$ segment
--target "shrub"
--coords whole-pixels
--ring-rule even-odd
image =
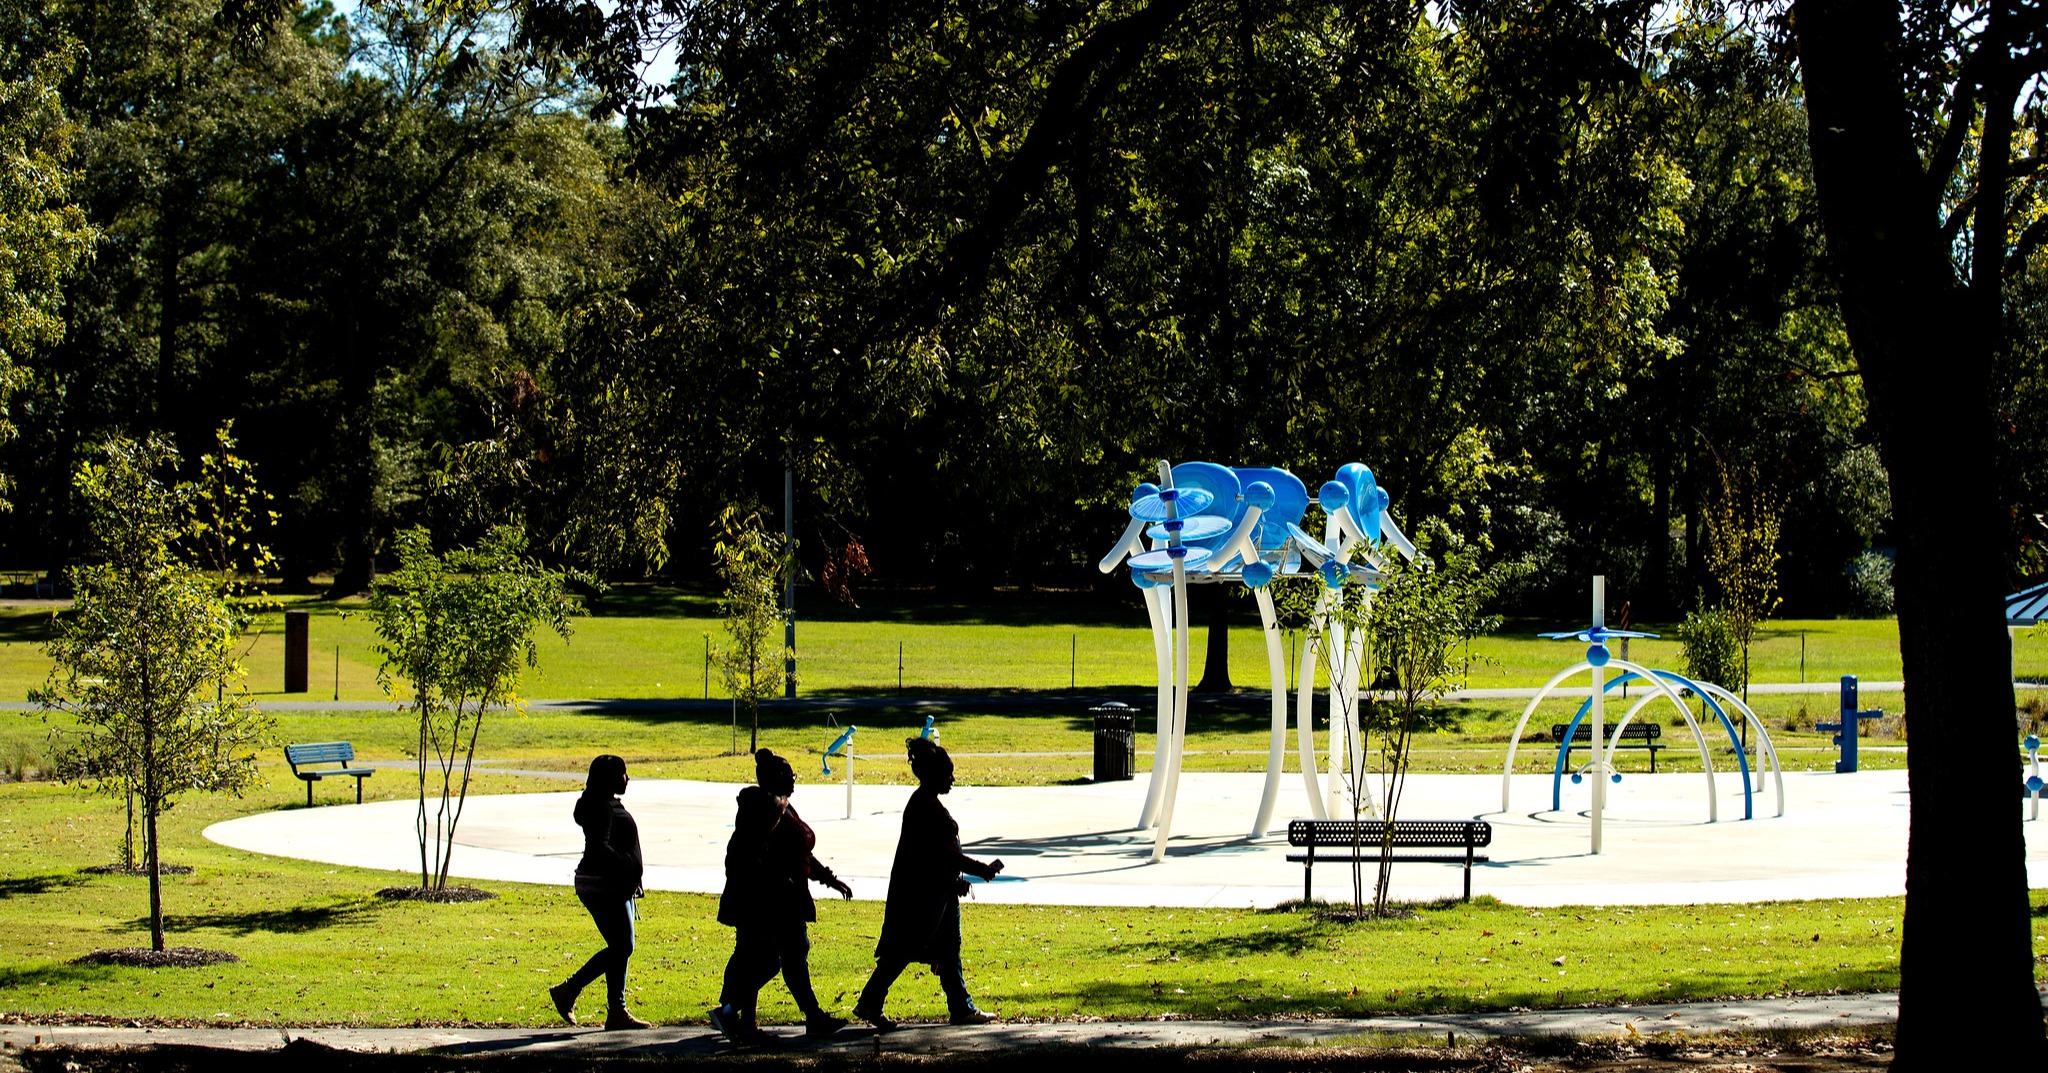
[[[1850,605],[1856,613],[1864,615],[1886,615],[1894,611],[1893,575],[1893,560],[1885,554],[1873,550],[1862,553],[1845,568],[1849,585]]]
[[[1736,692],[1743,686],[1741,652],[1734,623],[1725,611],[1716,608],[1689,612],[1677,632],[1686,675],[1696,681],[1711,683]]]

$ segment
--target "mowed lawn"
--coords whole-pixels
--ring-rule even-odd
[[[1009,1017],[1229,1017],[1531,1007],[1896,987],[1899,899],[1686,907],[1523,909],[1481,901],[1422,906],[1412,919],[1346,925],[1297,911],[965,906],[965,954],[970,982],[982,1004]],[[203,826],[238,814],[294,806],[300,786],[273,771],[269,786],[239,802],[196,795],[168,816],[165,858],[196,870],[164,881],[173,944],[233,951],[242,962],[201,969],[149,970],[72,965],[93,949],[146,944],[144,881],[79,871],[112,856],[121,826],[119,802],[50,783],[0,784],[0,1015],[31,1019],[70,1016],[285,1024],[550,1023],[545,991],[594,948],[594,929],[566,889],[489,883],[500,897],[487,903],[439,906],[379,901],[372,893],[407,876],[253,855],[203,841]],[[715,923],[713,896],[657,893],[644,901],[632,982],[634,1008],[658,1021],[697,1021],[714,1001],[732,933]],[[822,1001],[844,1015],[870,967],[881,905],[822,899],[812,966]],[[916,971],[895,988],[890,1012],[906,1018],[939,1018],[945,1010],[934,980]],[[485,775],[479,793],[559,789],[562,783]],[[763,993],[764,1020],[799,1019],[779,983]],[[371,779],[372,798],[400,794],[402,781]],[[583,1012],[600,1012],[593,992]]]
[[[1485,901],[1422,907],[1413,919],[1344,926],[1310,913],[968,905],[965,949],[971,982],[984,1003],[1011,1017],[1259,1016],[1563,1005],[1897,986],[1898,899],[1670,908],[1517,909]],[[231,950],[245,961],[209,969],[151,971],[71,965],[91,949],[146,943],[144,882],[80,872],[115,856],[120,803],[50,782],[0,783],[0,1014],[298,1023],[549,1022],[544,989],[589,954],[595,934],[563,889],[492,883],[498,900],[467,906],[384,903],[371,893],[407,877],[254,855],[207,843],[198,832],[217,819],[301,804],[303,788],[266,752],[267,786],[241,801],[193,795],[166,818],[166,858],[197,870],[165,881],[174,943]],[[1093,724],[1081,702],[1054,699],[1067,690],[1139,689],[1138,769],[1149,769],[1152,647],[1134,600],[1128,625],[1098,610],[1064,617],[1058,606],[983,618],[967,607],[902,606],[800,624],[805,695],[866,695],[862,706],[764,710],[761,743],[798,758],[803,779],[818,780],[817,755],[841,725],[859,723],[863,782],[905,782],[899,740],[922,724],[924,708],[890,706],[900,649],[905,690],[1023,694],[1000,707],[957,695],[939,724],[969,783],[1055,785],[1088,777]],[[510,771],[578,772],[597,751],[626,755],[636,776],[741,781],[751,777],[744,715],[657,709],[627,712],[537,710],[493,714],[482,737],[479,794],[559,790],[571,784]],[[706,601],[672,595],[609,601],[566,643],[546,638],[528,698],[692,698],[702,696],[704,636],[720,637]],[[636,1007],[658,1020],[696,1020],[714,1000],[730,940],[708,896],[657,893],[646,900],[634,980]],[[1758,681],[1797,681],[1802,637],[1809,680],[1897,678],[1896,631],[1890,620],[1775,623],[1757,648]],[[314,692],[305,698],[272,692],[281,673],[278,617],[260,622],[247,658],[259,700],[332,697],[337,647],[341,699],[380,700],[370,628],[360,609],[311,602]],[[1448,704],[1443,728],[1417,740],[1417,771],[1497,772],[1522,701]],[[822,902],[813,968],[826,1004],[844,1013],[870,966],[879,905]],[[414,729],[402,711],[280,711],[277,741],[350,739],[371,763],[403,766]],[[1189,738],[1189,770],[1262,770],[1270,730],[1262,704],[1196,712]],[[1529,622],[1473,643],[1473,685],[1536,685],[1581,656],[1575,645],[1532,640]],[[1831,696],[1756,696],[1754,704],[1792,769],[1826,769],[1836,752],[1811,723],[1833,716]],[[0,699],[18,699],[48,671],[37,646],[52,609],[15,607],[0,616]],[[0,762],[37,768],[63,718],[0,712]],[[1550,771],[1549,724],[1568,720],[1577,702],[1552,699],[1532,714],[1516,769]],[[1660,701],[1644,714],[1668,725],[1659,770],[1698,769],[1683,722]],[[1233,630],[1233,677],[1241,688],[1265,684],[1257,630]],[[920,976],[898,986],[891,1012],[916,1018],[944,1012],[935,984]],[[1899,765],[1903,742],[1880,736],[1863,753],[1867,767]],[[2048,672],[2048,645],[2021,635],[2020,674]],[[785,994],[771,986],[762,1012],[773,1021],[796,1019]],[[1716,769],[1733,768],[1735,745],[1708,727]],[[1675,653],[1636,642],[1636,661],[1673,665]],[[371,798],[400,796],[405,781],[372,778]],[[1642,756],[1623,754],[1624,771],[1645,768]]]
[[[1154,650],[1142,609],[1134,595],[1129,607],[1012,597],[985,607],[905,599],[854,611],[829,605],[803,609],[798,626],[799,693],[808,696],[913,694],[960,691],[1044,691],[1140,688],[1154,683]],[[605,599],[592,614],[578,617],[567,643],[551,635],[540,638],[538,663],[521,689],[528,699],[722,698],[728,694],[705,653],[725,641],[714,603],[703,596],[638,590]],[[262,698],[381,700],[374,630],[360,602],[301,600],[292,605],[310,611],[310,691],[300,696],[282,694],[282,613],[260,614],[245,642],[250,689]],[[1895,620],[1773,620],[1763,628],[1752,651],[1752,682],[1832,682],[1847,673],[1872,681],[1900,678]],[[1581,657],[1581,645],[1537,639],[1535,633],[1577,624],[1517,620],[1470,645],[1469,684],[1474,687],[1535,687]],[[0,607],[0,701],[21,700],[47,677],[49,664],[40,647],[61,604],[17,601]],[[1264,638],[1248,609],[1239,609],[1229,644],[1231,680],[1240,688],[1264,689],[1269,683]],[[2015,640],[2015,669],[2021,677],[2048,678],[2048,631],[2026,630]],[[1684,669],[1675,639],[1631,641],[1629,658],[1649,666]],[[1208,630],[1191,629],[1191,675],[1203,675]],[[1300,635],[1282,634],[1290,678],[1298,665]],[[1670,623],[1647,627],[1671,635]]]

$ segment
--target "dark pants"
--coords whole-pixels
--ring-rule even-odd
[[[579,899],[590,913],[606,946],[587,960],[566,982],[577,993],[601,975],[607,979],[608,1010],[619,1011],[624,1009],[625,983],[628,963],[635,946],[635,908],[633,898],[578,893]]]
[[[879,957],[876,968],[862,991],[857,1003],[857,1010],[877,1013],[882,1012],[890,987],[913,960],[924,960],[938,979],[947,1001],[949,1013],[956,1016],[976,1010],[966,987],[960,954],[961,938],[958,903],[948,901],[921,957]]]
[[[809,943],[806,924],[802,919],[788,922],[747,924],[736,927],[735,947],[725,970],[720,1001],[736,1010],[750,1012],[754,1009],[760,989],[780,973],[797,1005],[807,1018],[816,1018],[824,1014],[813,992],[808,961]]]

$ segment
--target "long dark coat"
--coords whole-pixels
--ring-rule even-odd
[[[719,903],[718,921],[729,926],[816,921],[816,906],[809,887],[810,882],[831,883],[836,879],[834,873],[814,856],[815,834],[791,806],[778,806],[773,796],[759,786],[746,786],[738,793],[734,832],[729,840],[726,858],[727,881]]]
[[[641,888],[643,874],[643,865],[636,823],[619,798],[613,795],[585,793],[577,799],[573,812],[574,821],[582,828],[585,838],[584,854],[575,869],[577,875],[602,879],[630,898]]]
[[[957,825],[936,792],[921,786],[911,797],[904,811],[900,837],[892,866],[884,918],[876,952],[877,959],[929,963],[957,957],[958,929],[939,929],[949,907],[956,908],[963,872],[984,876],[989,875],[989,867],[961,852]]]

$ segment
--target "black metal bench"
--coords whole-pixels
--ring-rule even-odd
[[[1616,750],[1647,750],[1650,758],[1650,773],[1656,773],[1656,752],[1666,746],[1660,742],[1663,726],[1655,721],[1632,721],[1621,728],[1620,740],[1613,745]],[[1564,740],[1569,724],[1554,724],[1551,728],[1551,740],[1562,745],[1563,761],[1562,768],[1570,769],[1570,753],[1574,749],[1591,743],[1591,724],[1583,721],[1577,724],[1570,743]],[[1606,724],[1603,728],[1605,737],[1611,741],[1615,738],[1615,724]]]
[[[376,772],[374,768],[351,766],[354,756],[352,744],[344,741],[287,745],[285,749],[286,757],[296,777],[306,783],[308,807],[313,804],[313,783],[328,777],[353,777],[356,781],[357,804],[362,803],[362,780]],[[338,764],[339,768],[321,768],[307,769],[301,765],[326,764]]]
[[[1380,861],[1383,851],[1391,850],[1386,859],[1397,862],[1463,863],[1464,867],[1464,899],[1470,901],[1472,863],[1489,861],[1489,856],[1474,851],[1491,843],[1491,824],[1481,820],[1397,820],[1392,823],[1391,839],[1387,835],[1387,821],[1295,820],[1288,824],[1289,845],[1306,849],[1305,853],[1289,854],[1286,860],[1304,864],[1304,902],[1312,897],[1312,868],[1317,861]],[[1411,852],[1432,849],[1460,849],[1458,854]]]

